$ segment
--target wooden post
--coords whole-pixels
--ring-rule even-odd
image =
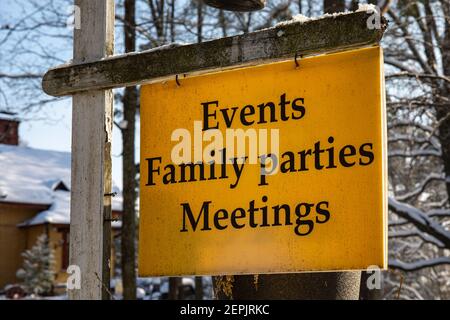
[[[112,112],[113,97],[111,90],[99,90],[73,94],[72,137],[72,175],[70,241],[70,264],[79,266],[81,273],[81,288],[69,291],[69,299],[104,299],[108,297],[110,269],[111,241],[111,195],[111,158]],[[76,29],[74,35],[74,63],[84,63],[97,60],[113,54],[114,42],[114,0],[100,0],[90,1],[76,0],[75,4],[80,8],[81,16],[81,29]]]

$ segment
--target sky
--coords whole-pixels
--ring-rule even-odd
[[[47,105],[35,114],[22,114],[18,117],[22,120],[19,129],[21,144],[33,148],[71,152],[71,121],[72,115],[71,98],[67,98]],[[27,0],[0,0],[0,27],[7,24],[14,25],[14,23],[23,17],[25,13],[29,12]],[[113,134],[113,147],[112,151],[113,171],[113,183],[121,189],[122,183],[122,160],[120,155],[122,151],[122,141],[120,131],[114,125]],[[7,54],[0,47],[0,62],[11,69],[6,71],[12,73],[20,71],[20,63],[30,64],[35,63],[31,59],[19,61],[8,60]],[[9,94],[6,108],[14,109],[15,106],[19,107],[24,104],[23,99],[31,100],[24,91],[23,95],[15,96]],[[61,53],[61,59],[71,59],[71,48],[64,44],[66,51]],[[56,40],[51,39],[52,43],[39,43],[46,47],[57,46]],[[63,14],[67,14],[69,8],[60,7],[56,9]],[[119,33],[116,37],[116,46],[120,46],[121,38]],[[138,159],[139,139],[137,137],[137,152],[136,159]],[[0,103],[0,110],[5,108],[2,100]],[[33,46],[38,45],[30,42]]]

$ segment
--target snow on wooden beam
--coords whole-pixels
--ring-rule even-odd
[[[305,56],[340,51],[348,49],[377,45],[380,41],[387,26],[386,19],[381,18],[381,28],[370,29],[367,25],[374,13],[362,11],[353,13],[342,14],[304,21],[293,21],[289,23],[283,23],[272,28],[241,35],[213,40],[197,44],[165,46],[161,48],[142,52],[116,56],[93,62],[60,66],[50,70],[44,76],[42,85],[45,92],[53,96],[62,96],[90,90],[108,89],[158,81],[185,74],[198,74],[242,66],[254,65],[264,61],[278,60],[289,57],[294,58],[294,55]]]

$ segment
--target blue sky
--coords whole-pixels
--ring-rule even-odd
[[[22,121],[20,127],[20,135],[21,143],[33,148],[45,149],[71,152],[71,99],[63,99],[50,104],[35,112],[20,114]],[[21,73],[21,65],[26,65],[29,70],[43,69],[38,58],[34,59],[33,55],[22,54],[17,57],[11,49],[15,44],[14,40],[0,48],[0,71],[12,73]],[[0,27],[8,24],[12,25],[33,11],[27,0],[0,0]],[[27,46],[34,46],[38,51],[41,44],[45,49],[53,50],[61,61],[57,62],[47,62],[45,69],[58,64],[71,58],[71,41],[43,37],[34,39],[29,37]],[[40,94],[40,98],[48,98],[39,91],[40,81],[36,81],[34,89],[35,93],[29,95],[25,90],[18,94],[14,91],[6,92],[7,103],[4,98],[0,100],[0,109],[9,109],[13,111],[31,101]],[[122,187],[122,161],[120,155],[122,151],[122,142],[121,135],[118,129],[114,127],[112,156],[113,162],[113,180],[116,186]],[[116,47],[121,48],[121,29],[117,28]],[[69,7],[62,6],[55,9],[61,13],[61,17],[69,12]],[[36,3],[44,5],[44,1]],[[66,32],[60,28],[58,32]],[[33,41],[40,42],[35,45]],[[68,28],[67,35],[71,32]],[[137,140],[137,150],[139,145]]]

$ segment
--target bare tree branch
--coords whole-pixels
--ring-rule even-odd
[[[389,238],[402,238],[417,237],[421,238],[424,242],[430,243],[438,247],[439,248],[445,248],[445,246],[442,242],[431,236],[427,234],[420,232],[417,230],[403,230],[399,231],[391,232],[389,234]]]
[[[391,210],[399,216],[409,221],[421,231],[427,233],[443,243],[446,248],[450,248],[450,232],[445,229],[442,225],[434,221],[424,213],[420,210],[408,204],[400,202],[390,196],[389,201],[389,209]]]
[[[408,272],[413,271],[417,271],[426,268],[433,267],[441,265],[445,265],[450,264],[450,258],[448,257],[441,257],[437,258],[428,260],[423,260],[415,262],[408,263],[397,260],[389,260],[389,268],[396,269],[397,269]]]

